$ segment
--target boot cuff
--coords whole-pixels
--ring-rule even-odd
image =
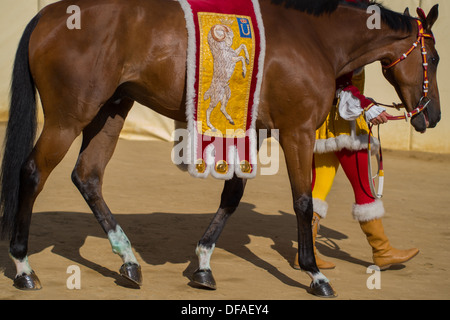
[[[360,222],[365,222],[383,217],[385,212],[383,204],[384,203],[380,200],[375,200],[374,202],[367,204],[361,205],[355,204],[354,203],[352,212],[353,216],[354,219]]]
[[[314,212],[318,214],[321,218],[325,218],[327,214],[328,208],[328,203],[323,200],[317,198],[313,198],[313,208]]]

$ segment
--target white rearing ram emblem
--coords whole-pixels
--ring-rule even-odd
[[[221,111],[230,124],[234,125],[234,121],[226,111],[226,107],[231,95],[231,90],[229,86],[230,79],[234,72],[237,62],[242,61],[242,76],[245,78],[247,71],[246,64],[249,64],[249,54],[246,47],[243,43],[235,50],[231,48],[233,42],[234,34],[232,30],[229,26],[222,24],[217,24],[212,27],[208,34],[208,42],[213,58],[213,75],[211,85],[204,95],[204,100],[212,99],[206,113],[207,126],[213,131],[218,131],[210,122],[210,115],[219,102],[221,103]],[[238,54],[244,49],[246,59]]]

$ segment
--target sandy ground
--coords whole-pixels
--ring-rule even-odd
[[[111,250],[108,240],[70,179],[80,144],[78,139],[63,161],[53,172],[35,205],[29,244],[29,261],[43,283],[43,289],[35,292],[21,292],[12,286],[15,269],[8,256],[8,244],[0,241],[0,299],[148,299],[233,300],[237,299],[286,300],[318,300],[305,291],[311,280],[305,273],[292,269],[292,263],[296,248],[296,220],[292,209],[290,188],[283,157],[281,158],[279,172],[275,175],[259,176],[248,183],[241,205],[229,221],[216,247],[211,264],[218,286],[216,291],[199,289],[190,283],[190,276],[198,265],[194,249],[218,206],[223,183],[211,178],[204,180],[192,178],[175,167],[170,160],[171,144],[157,141],[147,142],[120,140],[114,156],[107,169],[104,184],[104,197],[130,239],[137,257],[142,266],[144,284],[139,290],[131,287],[117,274],[122,261]],[[379,275],[381,289],[368,289],[367,282],[372,273],[366,273],[371,261],[371,250],[358,224],[351,216],[353,194],[343,172],[339,172],[329,198],[329,215],[322,221],[317,247],[323,257],[337,264],[336,269],[324,271],[339,295],[337,299],[450,299],[449,263],[450,259],[450,193],[450,156],[416,153],[384,151],[386,178],[384,204],[387,212],[384,222],[386,231],[393,245],[399,248],[416,247],[420,249],[419,255],[407,263],[383,272]],[[81,271],[81,289],[69,290],[66,285],[68,266],[77,265]]]

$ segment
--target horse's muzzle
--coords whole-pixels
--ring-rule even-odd
[[[420,113],[416,115],[411,118],[411,123],[417,132],[425,133],[428,128],[434,128],[441,119],[441,113],[439,109],[435,105],[431,100],[430,105]]]

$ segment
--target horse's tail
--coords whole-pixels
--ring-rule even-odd
[[[2,215],[0,236],[3,240],[6,236],[10,236],[15,224],[15,217],[18,209],[19,201],[20,175],[22,166],[31,152],[33,147],[37,127],[36,112],[36,88],[31,73],[29,63],[29,42],[31,35],[39,21],[40,15],[38,14],[30,21],[25,30],[19,43],[13,68],[10,96],[9,120],[7,125],[4,143],[4,152],[0,176],[1,193],[0,194],[0,211]]]

